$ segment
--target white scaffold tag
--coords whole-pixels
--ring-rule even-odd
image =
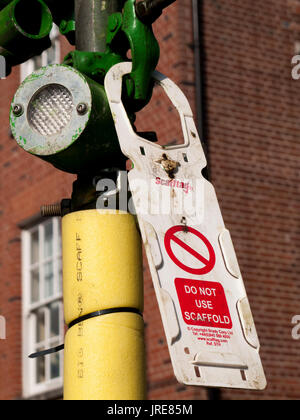
[[[132,127],[121,99],[122,82],[123,76],[131,72],[132,63],[122,63],[112,67],[105,80],[105,87],[122,151],[133,162],[134,167],[129,173],[129,183],[140,226],[176,378],[180,383],[210,387],[221,387],[262,390],[267,386],[259,352],[260,347],[254,322],[230,234],[225,226],[214,188],[201,174],[207,164],[205,156],[187,99],[179,87],[162,74],[155,72],[152,76],[170,98],[180,115],[184,138],[184,144],[166,147],[150,142],[136,134]]]

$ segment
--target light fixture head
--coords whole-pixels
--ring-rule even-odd
[[[117,165],[124,159],[121,153],[113,121],[103,86],[98,84],[71,67],[64,65],[52,65],[38,70],[25,79],[16,93],[11,107],[10,120],[12,133],[17,142],[24,150],[49,162],[58,168],[70,173],[95,172],[105,164],[112,167]]]

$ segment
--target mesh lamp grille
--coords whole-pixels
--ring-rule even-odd
[[[32,128],[45,137],[52,136],[61,132],[71,120],[71,116],[74,106],[72,95],[70,91],[64,86],[57,84],[50,84],[45,86],[34,95],[31,100],[28,107],[28,121]]]

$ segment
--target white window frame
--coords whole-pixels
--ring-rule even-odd
[[[58,302],[60,306],[59,317],[59,328],[60,332],[59,336],[55,338],[55,345],[63,343],[64,337],[64,325],[62,305],[62,279],[60,275],[61,267],[61,244],[59,223],[61,222],[59,218],[53,218],[38,224],[28,229],[23,229],[21,234],[22,244],[22,366],[23,398],[31,398],[49,393],[54,391],[61,392],[63,385],[63,352],[59,352],[60,362],[60,376],[54,379],[50,379],[50,355],[45,356],[46,364],[46,381],[39,383],[36,382],[36,371],[37,363],[36,359],[29,359],[29,355],[35,352],[36,316],[34,313],[39,309],[45,309],[45,331],[50,331],[49,311],[46,309],[50,304]],[[52,223],[53,233],[53,253],[51,260],[53,263],[53,278],[54,286],[53,295],[48,298],[44,298],[43,289],[43,285],[40,289],[40,297],[39,301],[35,303],[31,303],[31,270],[36,265],[39,267],[39,277],[41,286],[44,280],[43,265],[50,259],[44,257],[44,233],[45,227],[48,223]],[[39,261],[37,264],[31,264],[31,234],[38,229],[39,235]],[[46,349],[53,346],[51,340],[46,337],[44,341]]]
[[[54,46],[55,56],[53,62],[50,63],[52,64],[59,64],[61,60],[61,52],[59,35],[60,35],[58,27],[54,24],[50,34],[50,38],[52,42],[52,49]],[[20,68],[20,78],[21,82],[35,70],[36,70],[35,65],[34,59],[29,59],[29,60],[22,64]],[[50,50],[45,50],[41,55],[41,67],[43,67],[49,65],[48,60],[48,51]]]

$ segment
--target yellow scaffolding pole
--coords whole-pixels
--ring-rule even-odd
[[[76,322],[67,332],[65,339],[64,372],[64,400],[144,400],[146,396],[146,370],[144,342],[144,323],[141,315],[143,311],[143,278],[141,240],[134,216],[120,211],[109,211],[87,210],[68,214],[62,219],[64,307],[66,325]],[[102,310],[107,310],[109,314],[90,317],[81,322],[81,318]]]

